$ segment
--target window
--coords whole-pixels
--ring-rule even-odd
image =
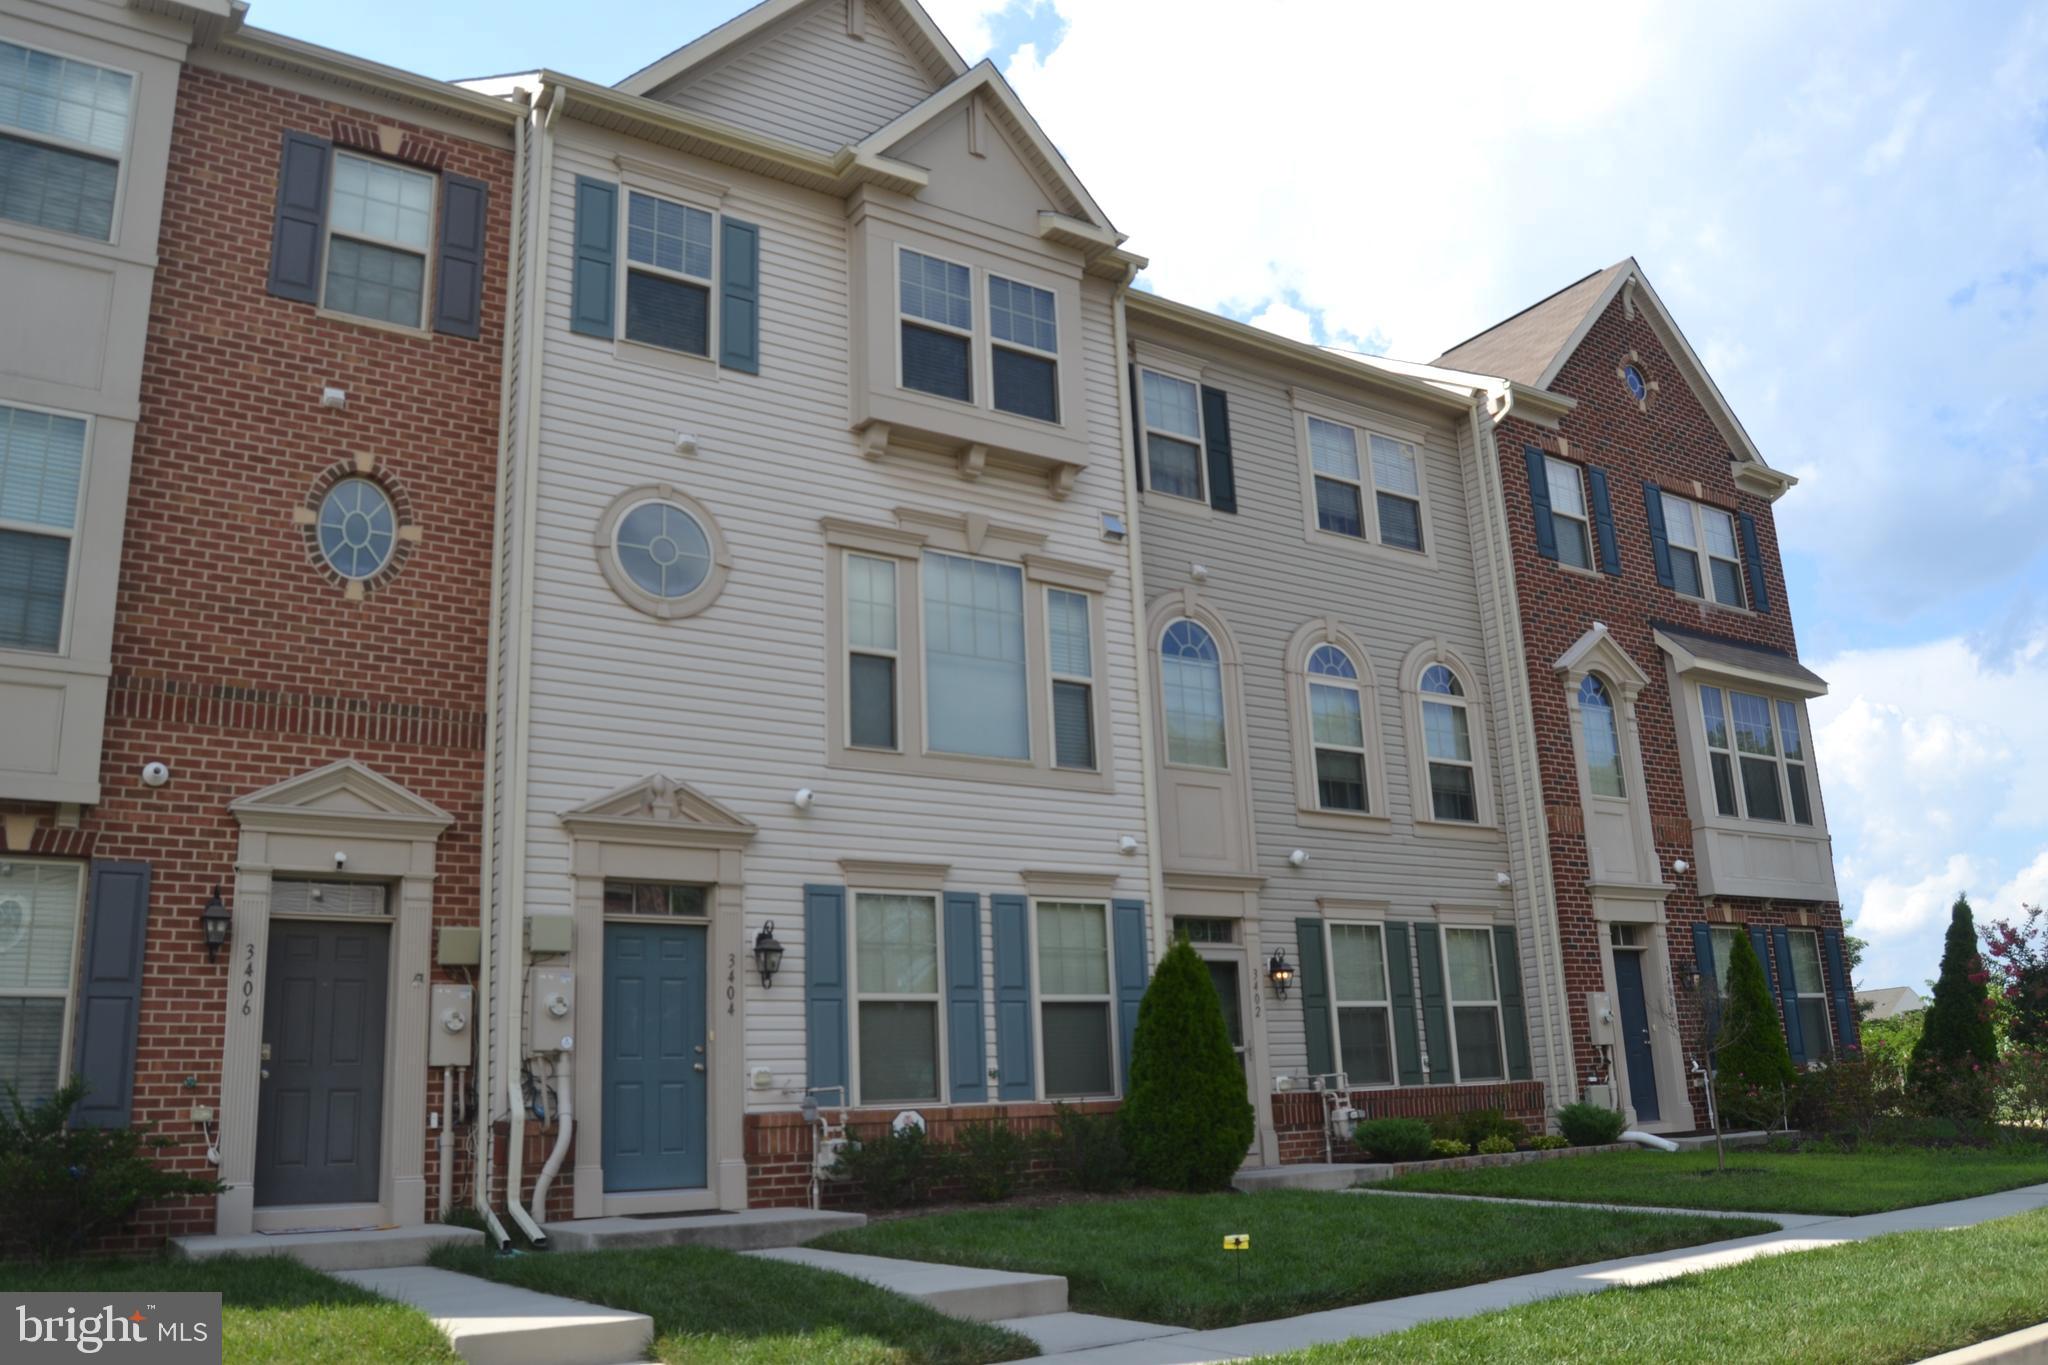
[[[83,880],[83,864],[30,862],[18,859],[0,863],[0,1094],[8,1084],[17,1088],[23,1106],[39,1103],[55,1092],[63,1072]]]
[[[371,479],[350,477],[339,482],[323,496],[318,513],[317,534],[321,555],[343,579],[364,580],[374,576],[389,563],[396,543],[396,517],[389,495]]]
[[[323,306],[330,310],[409,327],[423,326],[427,265],[434,209],[435,177],[430,174],[338,151],[335,155],[328,221],[328,243]]]
[[[901,370],[903,387],[965,402],[972,402],[972,361],[973,313],[969,267],[906,249],[899,249],[899,305],[901,317]]]
[[[709,211],[629,190],[626,231],[625,336],[628,340],[698,356],[710,355],[710,301],[713,272],[714,217]]]
[[[1583,569],[1592,569],[1592,545],[1582,471],[1579,466],[1551,457],[1544,457],[1554,536],[1560,562]]]
[[[1698,689],[1717,812],[1723,816],[1783,822],[1788,818],[1786,797],[1789,792],[1791,822],[1809,826],[1814,823],[1808,756],[1798,708],[1795,703],[1702,684]]]
[[[1037,956],[1046,1098],[1105,1096],[1115,1094],[1109,959],[1106,907],[1098,902],[1038,902],[1036,906]]]
[[[0,648],[53,652],[61,649],[73,542],[77,521],[87,430],[84,419],[0,405]]]
[[[1091,770],[1096,767],[1091,647],[1090,600],[1086,594],[1059,588],[1047,588],[1046,597],[1051,683],[1053,758],[1057,767]]]
[[[1733,817],[1739,814],[1735,792],[1733,763],[1729,734],[1724,707],[1724,695],[1720,688],[1702,685],[1700,692],[1704,727],[1717,811],[1720,815]]]
[[[1801,732],[1798,708],[1788,701],[1779,700],[1775,703],[1786,766],[1786,778],[1791,801],[1792,818],[1797,824],[1812,825],[1813,819],[1807,781],[1806,752]]]
[[[620,567],[638,588],[657,599],[676,600],[695,592],[704,585],[711,570],[712,550],[702,524],[683,507],[663,501],[646,501],[631,509],[619,521],[613,542]]]
[[[993,405],[999,410],[1050,422],[1058,421],[1057,329],[1055,297],[1051,291],[991,275],[988,280]]]
[[[1793,930],[1788,935],[1793,982],[1796,994],[1798,1015],[1805,1054],[1809,1060],[1820,1060],[1833,1054],[1831,1027],[1817,934],[1812,931]]]
[[[1734,519],[1727,511],[1701,505],[1665,492],[1661,494],[1674,586],[1682,594],[1698,598],[1708,598],[1724,606],[1745,607],[1743,571],[1737,547]]]
[[[1579,698],[1586,762],[1592,793],[1597,796],[1620,797],[1626,796],[1615,709],[1607,688],[1598,675],[1589,675],[1580,683]]]
[[[1718,994],[1725,999],[1728,993],[1733,954],[1736,949],[1736,941],[1741,930],[1732,926],[1713,925],[1709,931],[1714,959],[1712,966],[1715,985]]]
[[[928,550],[922,560],[927,742],[938,752],[1006,759],[1030,759],[1022,568]]]
[[[1623,366],[1622,375],[1625,386],[1633,399],[1640,403],[1647,399],[1648,389],[1647,384],[1640,370],[1633,363]]]
[[[851,553],[846,556],[848,743],[857,747],[893,750],[898,747],[898,602],[896,562],[886,559]]]
[[[1456,1076],[1460,1083],[1504,1079],[1500,1009],[1491,930],[1449,927],[1444,930],[1446,969],[1449,983]]]
[[[1184,938],[1191,944],[1230,945],[1237,941],[1237,921],[1225,918],[1176,917],[1173,922],[1177,935]]]
[[[1327,644],[1316,647],[1307,663],[1309,709],[1318,806],[1327,810],[1363,812],[1369,809],[1366,757],[1365,717],[1357,667],[1343,650]]]
[[[1328,927],[1331,976],[1339,1065],[1353,1085],[1391,1085],[1396,1081],[1393,1040],[1391,996],[1381,926],[1332,922]]]
[[[1424,548],[1418,454],[1415,445],[1311,415],[1307,419],[1317,526],[1328,533],[1368,539],[1364,509],[1367,492],[1373,493],[1378,544],[1419,552]],[[1371,473],[1370,485],[1360,458],[1360,436],[1364,437]]]
[[[858,1102],[864,1104],[940,1101],[939,976],[939,930],[936,898],[930,896],[862,893],[856,896],[856,976],[858,1044]]]
[[[112,240],[121,161],[127,146],[134,77],[92,64],[0,41],[0,218],[101,241]]]
[[[603,914],[615,915],[705,917],[708,913],[708,888],[702,885],[638,882],[608,879],[603,884]]]
[[[1421,709],[1433,818],[1441,821],[1474,822],[1478,821],[1476,774],[1470,731],[1469,710],[1462,683],[1446,665],[1432,663],[1421,675],[1420,688],[1423,695]]]
[[[1160,674],[1166,724],[1167,758],[1171,762],[1218,769],[1228,768],[1220,655],[1212,635],[1200,625],[1184,618],[1171,623],[1161,635]]]
[[[1203,438],[1198,385],[1150,370],[1140,370],[1141,381],[1147,485],[1153,491],[1201,502],[1206,498],[1203,482]]]

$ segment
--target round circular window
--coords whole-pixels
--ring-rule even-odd
[[[334,485],[321,500],[317,521],[318,547],[324,559],[343,579],[364,580],[374,576],[390,562],[396,541],[397,519],[390,497],[374,482],[365,478],[347,478]]]
[[[628,605],[667,620],[692,615],[710,605],[722,589],[728,565],[723,539],[711,515],[702,505],[665,483],[630,490],[617,497],[599,520],[595,536],[600,567],[609,584]]]
[[[1622,377],[1627,388],[1634,399],[1639,403],[1645,400],[1648,392],[1648,386],[1639,368],[1632,363],[1623,367]]]

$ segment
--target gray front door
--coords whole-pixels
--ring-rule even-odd
[[[379,1198],[389,927],[385,922],[316,922],[279,919],[271,925],[264,1003],[264,1077],[260,1086],[254,1196],[257,1206],[371,1203]]]
[[[602,1041],[604,1188],[615,1192],[706,1187],[707,1178],[708,1110],[706,963],[707,942],[705,925],[612,923],[605,926],[604,1030]]]
[[[1639,1121],[1652,1122],[1660,1120],[1660,1103],[1645,1000],[1641,950],[1625,951],[1617,949],[1614,953],[1615,973],[1623,1049],[1629,1084],[1629,1095]]]

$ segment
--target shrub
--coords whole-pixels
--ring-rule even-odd
[[[2022,1124],[2037,1130],[2048,1124],[2048,1052],[2029,1046],[2012,1048],[1998,1065],[1995,1074],[1999,1116],[2005,1122]]]
[[[1782,1121],[1787,1091],[1797,1077],[1761,962],[1747,933],[1736,933],[1730,963],[1727,993],[1722,1005],[1720,1027],[1716,1039],[1716,1099],[1718,1112],[1724,1123],[1770,1126]]]
[[[1933,999],[1909,1067],[1909,1084],[1926,1111],[1966,1122],[1989,1118],[1993,1101],[1991,1069],[1998,1057],[1987,987],[1989,977],[1979,953],[1972,911],[1966,897],[1958,897],[1953,907]]]
[[[1121,1190],[1131,1183],[1130,1161],[1122,1139],[1119,1112],[1091,1114],[1061,1103],[1055,1106],[1054,1127],[1040,1140],[1060,1182],[1084,1192],[1103,1193]]]
[[[1025,1139],[1004,1121],[997,1120],[989,1123],[964,1126],[959,1134],[953,1163],[970,1198],[984,1202],[996,1202],[1010,1198],[1017,1191],[1030,1154]]]
[[[71,1114],[89,1087],[74,1079],[34,1106],[24,1106],[12,1084],[6,1087],[4,1105],[0,1105],[0,1190],[6,1213],[0,1220],[0,1258],[24,1256],[43,1263],[78,1254],[98,1237],[122,1229],[143,1205],[174,1196],[216,1194],[223,1188],[215,1181],[168,1171],[155,1164],[151,1155],[172,1144],[145,1125],[118,1128],[70,1127]]]
[[[1430,1142],[1430,1156],[1438,1158],[1455,1158],[1467,1155],[1470,1150],[1469,1145],[1455,1138],[1436,1138]]]
[[[1380,1118],[1358,1125],[1354,1132],[1354,1141],[1365,1154],[1376,1161],[1399,1162],[1422,1160],[1432,1155],[1433,1140],[1429,1126],[1420,1120],[1401,1118]]]
[[[1512,1143],[1527,1138],[1527,1130],[1522,1124],[1507,1118],[1497,1107],[1464,1111],[1442,1115],[1431,1121],[1432,1130],[1438,1137],[1455,1139],[1473,1147],[1492,1137],[1505,1137]]]
[[[1557,1116],[1560,1128],[1570,1146],[1597,1146],[1613,1143],[1625,1128],[1625,1119],[1622,1113],[1585,1101],[1579,1101],[1560,1109]]]
[[[1846,1053],[1825,1066],[1812,1068],[1798,1077],[1791,1099],[1791,1119],[1796,1127],[1852,1142],[1868,1137],[1882,1118],[1903,1111],[1904,1093],[1897,1074],[1887,1065],[1857,1053]]]
[[[890,1129],[870,1137],[850,1140],[828,1173],[830,1179],[851,1181],[858,1186],[861,1202],[870,1209],[893,1209],[919,1206],[930,1201],[933,1188],[944,1176],[945,1155],[929,1141],[923,1127],[907,1125],[900,1129]]]
[[[1511,1153],[1516,1150],[1515,1140],[1504,1135],[1495,1135],[1482,1140],[1475,1148],[1480,1155],[1494,1155]]]
[[[1132,1047],[1129,1091],[1122,1108],[1123,1137],[1135,1175],[1146,1184],[1168,1190],[1205,1191],[1227,1189],[1255,1136],[1255,1113],[1248,1097],[1245,1070],[1232,1047],[1219,998],[1206,964],[1185,939],[1175,942],[1158,965],[1141,1002]]]
[[[1984,939],[1996,986],[2003,1006],[2007,1041],[2029,1049],[2048,1049],[2048,916],[2040,906],[2024,907],[2024,917],[2019,920],[1993,920],[1985,927]]]
[[[1528,1145],[1530,1150],[1543,1151],[1564,1149],[1572,1145],[1569,1139],[1561,1135],[1547,1133],[1538,1135],[1530,1139]]]

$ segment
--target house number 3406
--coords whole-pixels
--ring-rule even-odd
[[[725,990],[725,997],[727,1001],[727,1011],[729,1015],[735,1014],[736,988],[736,954],[728,953],[728,967]]]
[[[241,998],[240,1013],[244,1016],[251,1016],[254,987],[254,966],[255,946],[253,942],[245,945],[245,963],[241,988]]]

